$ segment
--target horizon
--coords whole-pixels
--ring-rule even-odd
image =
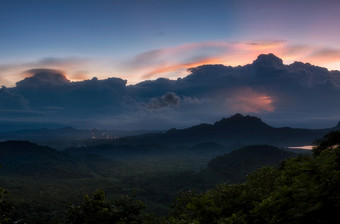
[[[93,128],[85,129],[79,129],[74,127],[68,126],[61,127],[57,128],[44,128],[24,129],[19,129],[11,130],[10,132],[14,131],[37,130],[47,129],[48,130],[72,129],[77,130],[85,130],[92,131],[90,130],[107,131],[120,131],[124,132],[125,131],[127,132],[132,131],[130,132],[137,131],[158,131],[165,132],[172,129],[176,129],[180,130],[189,128],[201,125],[202,124],[214,125],[215,123],[223,120],[232,118],[237,115],[241,115],[243,118],[248,117],[256,118],[260,119],[260,121],[274,128],[286,128],[307,129],[316,130],[320,128],[305,128],[301,127],[285,126],[274,126],[267,122],[263,120],[262,119],[261,117],[257,116],[248,115],[248,114],[235,113],[235,114],[229,116],[225,116],[220,118],[213,122],[209,123],[201,122],[203,123],[193,124],[192,126],[178,127],[173,127],[169,129],[161,129],[157,130],[149,129],[128,129],[124,130],[114,129],[102,129],[94,127]],[[339,119],[338,123],[332,126],[328,127],[324,127],[324,129],[330,129],[336,127],[340,124],[340,120]],[[0,132],[5,132],[3,131],[2,131],[0,128]]]

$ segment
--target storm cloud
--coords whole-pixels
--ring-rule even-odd
[[[60,123],[82,128],[138,129],[142,128],[157,129],[164,129],[181,126],[188,126],[199,123],[213,121],[237,112],[251,114],[261,117],[275,125],[309,126],[314,127],[324,127],[336,124],[340,117],[340,72],[312,65],[308,63],[296,62],[286,66],[281,59],[272,54],[261,55],[251,64],[235,67],[220,65],[204,65],[187,69],[190,75],[174,80],[162,78],[140,82],[134,85],[127,85],[127,81],[119,78],[110,78],[102,80],[95,78],[83,81],[75,82],[68,80],[64,72],[48,69],[34,69],[26,72],[28,77],[17,83],[15,88],[0,88],[0,114],[5,121],[9,115],[3,111],[18,110],[26,113],[16,115],[18,120],[43,123]]]
[[[149,102],[146,106],[147,108],[152,109],[160,109],[165,107],[174,106],[178,106],[180,102],[180,98],[174,93],[169,92],[160,97],[151,98]]]

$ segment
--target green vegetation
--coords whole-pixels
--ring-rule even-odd
[[[208,164],[207,170],[210,176],[217,175],[222,176],[224,180],[228,180],[229,183],[238,183],[246,181],[246,176],[251,173],[255,170],[260,168],[264,166],[274,166],[278,165],[281,161],[286,159],[290,157],[295,157],[297,154],[290,152],[286,151],[273,146],[265,145],[257,145],[255,146],[250,146],[235,150],[230,153],[219,156],[211,160]]]
[[[65,153],[61,155],[67,158],[67,170],[74,162],[76,173],[86,174],[76,178],[73,173],[67,178],[50,175],[38,172],[33,177],[21,172],[17,173],[13,169],[1,176],[1,185],[13,192],[7,200],[5,190],[0,190],[0,223],[14,223],[9,220],[22,220],[27,223],[85,223],[153,224],[157,223],[174,224],[189,224],[276,223],[337,223],[337,213],[340,209],[340,138],[340,132],[332,132],[317,142],[312,155],[295,155],[271,146],[254,146],[244,148],[208,161],[163,157],[129,161],[125,160],[116,161],[102,157],[82,156],[77,160]],[[47,149],[48,155],[52,155],[54,166],[60,166],[59,155]],[[4,164],[11,164],[11,159],[7,156]],[[167,210],[168,203],[175,198]],[[148,215],[152,210],[156,215]],[[138,197],[135,192],[134,188],[138,189]],[[211,188],[212,183],[218,184]],[[93,191],[93,196],[87,196]]]
[[[232,185],[228,184],[221,184],[212,189],[200,194],[192,192],[182,193],[173,204],[169,220],[170,223],[204,223],[208,224],[247,223],[320,223],[338,223],[337,216],[337,212],[340,211],[340,147],[335,145],[340,139],[334,142],[335,133],[332,133],[321,140],[315,148],[313,156],[300,155],[300,156],[283,161],[278,168],[270,167],[264,167],[249,175],[248,179],[245,183]],[[323,145],[331,146],[333,147],[322,147]]]

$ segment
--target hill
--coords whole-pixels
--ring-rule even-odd
[[[264,166],[276,166],[282,161],[286,159],[291,157],[295,157],[297,154],[273,146],[265,145],[256,145],[254,146],[250,146],[235,150],[228,154],[222,155],[215,158],[210,161],[206,170],[210,175],[223,177],[222,178],[227,181],[233,183],[237,182],[241,182],[245,180],[247,175],[260,168]]]
[[[57,151],[56,150],[45,146],[41,146],[27,141],[6,141],[4,142],[0,142],[0,163],[2,166],[1,175],[21,175],[33,177],[40,177],[44,176],[48,177],[71,177],[88,175],[80,168],[78,161],[70,156],[66,153]]]

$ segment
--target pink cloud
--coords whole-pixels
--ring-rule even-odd
[[[297,44],[291,44],[285,40],[258,40],[260,41],[236,42],[228,42],[218,41],[214,42],[192,43],[145,52],[136,56],[133,60],[128,63],[132,73],[137,75],[133,80],[143,81],[141,80],[161,77],[176,78],[186,75],[186,69],[205,64],[221,64],[233,66],[244,65],[250,63],[257,58],[258,54],[265,54],[272,53],[283,59],[284,63],[292,63],[295,61],[309,62],[317,65],[327,67],[332,62],[340,60],[340,50],[332,50],[322,47]]]
[[[340,50],[322,46],[312,46],[307,44],[291,43],[285,40],[268,40],[247,41],[241,42],[217,41],[213,41],[197,43],[190,43],[147,51],[137,55],[130,60],[112,62],[112,59],[105,58],[99,59],[94,59],[73,57],[55,58],[51,57],[28,63],[6,64],[0,65],[0,85],[12,86],[23,77],[22,71],[37,68],[46,68],[57,69],[66,71],[67,77],[72,81],[79,81],[93,77],[104,78],[115,76],[127,79],[129,84],[134,84],[149,79],[154,79],[160,77],[164,77],[174,79],[188,75],[187,69],[206,64],[222,64],[231,66],[235,66],[248,64],[255,60],[259,54],[265,54],[272,53],[281,58],[286,65],[298,61],[307,62],[330,69],[340,69]]]
[[[270,112],[274,112],[274,108],[273,103],[274,102],[273,97],[270,96],[264,93],[258,92],[257,92],[251,88],[243,88],[236,91],[232,94],[231,98],[226,99],[226,104],[229,110],[234,111],[232,112],[253,113]]]
[[[312,61],[321,62],[325,62],[327,63],[335,61],[340,62],[340,50],[338,49],[322,49],[315,52],[309,57]]]

